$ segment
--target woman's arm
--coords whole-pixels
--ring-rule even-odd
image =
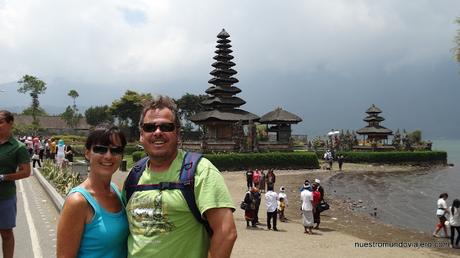
[[[80,246],[80,242],[83,234],[85,223],[87,223],[91,209],[85,198],[80,193],[74,193],[67,197],[66,201],[62,210],[57,229],[57,258],[71,258],[76,257]]]

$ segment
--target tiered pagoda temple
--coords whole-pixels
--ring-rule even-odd
[[[363,135],[364,139],[364,143],[368,142],[369,143],[375,143],[385,141],[386,143],[388,136],[393,134],[393,131],[379,124],[386,119],[382,118],[379,114],[383,112],[377,107],[373,103],[372,106],[366,110],[367,116],[362,120],[368,123],[367,126],[357,130],[357,134]]]
[[[205,107],[205,111],[198,113],[191,118],[191,121],[201,126],[204,132],[204,136],[202,140],[201,151],[236,151],[241,150],[243,133],[242,125],[254,122],[259,120],[259,116],[238,108],[246,103],[243,99],[234,96],[242,91],[237,87],[232,84],[239,83],[238,79],[232,77],[238,72],[231,68],[236,64],[230,60],[234,58],[231,54],[230,35],[223,29],[217,36],[216,56],[212,58],[216,60],[211,66],[215,68],[209,73],[214,77],[207,82],[212,85],[205,92],[209,95],[202,103]]]

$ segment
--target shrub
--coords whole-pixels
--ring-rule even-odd
[[[310,169],[319,168],[319,163],[315,153],[309,152],[272,152],[268,153],[236,153],[214,154],[205,154],[204,156],[208,159],[220,170],[242,170],[250,168],[257,168],[266,169],[270,168],[277,169],[296,169],[305,168]]]
[[[61,195],[65,196],[72,188],[77,186],[83,182],[83,181],[78,173],[73,172],[70,168],[66,168],[62,169],[57,166],[50,160],[46,160],[41,168],[41,172],[43,175],[54,187]]]
[[[148,155],[143,151],[136,151],[132,153],[132,158],[134,163],[138,161],[144,157]]]

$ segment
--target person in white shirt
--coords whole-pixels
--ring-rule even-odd
[[[314,221],[313,212],[315,208],[313,205],[313,197],[312,192],[306,189],[304,189],[301,193],[301,198],[302,204],[301,211],[302,209],[302,214],[304,229],[304,233],[307,234],[313,234],[312,229],[314,225]]]
[[[448,197],[448,193],[441,193],[437,202],[437,207],[436,214],[439,220],[439,222],[436,226],[436,228],[432,235],[435,237],[440,237],[438,233],[442,228],[444,231],[445,237],[448,237],[447,229],[445,225],[446,220],[446,214],[448,214],[447,204],[446,201]]]
[[[450,214],[449,221],[450,226],[451,230],[451,234],[450,238],[451,242],[451,247],[454,248],[460,248],[459,246],[460,238],[460,201],[459,199],[455,199],[452,205],[449,209]],[[455,230],[457,233],[457,237],[454,246],[454,242]]]
[[[273,229],[274,231],[278,231],[277,226],[277,215],[278,199],[278,195],[277,193],[273,191],[273,185],[268,185],[267,188],[268,191],[265,193],[265,197],[267,210],[267,226],[268,230],[271,230],[271,221],[273,221]]]

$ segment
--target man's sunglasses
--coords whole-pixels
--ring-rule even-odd
[[[124,148],[119,146],[120,147],[111,147],[100,145],[96,145],[92,147],[92,151],[95,153],[102,155],[106,154],[109,149],[112,155],[122,155],[124,151]]]
[[[164,123],[160,124],[152,123],[145,123],[141,126],[144,132],[155,132],[157,129],[158,128],[163,132],[170,132],[174,131],[176,127],[174,123]]]

